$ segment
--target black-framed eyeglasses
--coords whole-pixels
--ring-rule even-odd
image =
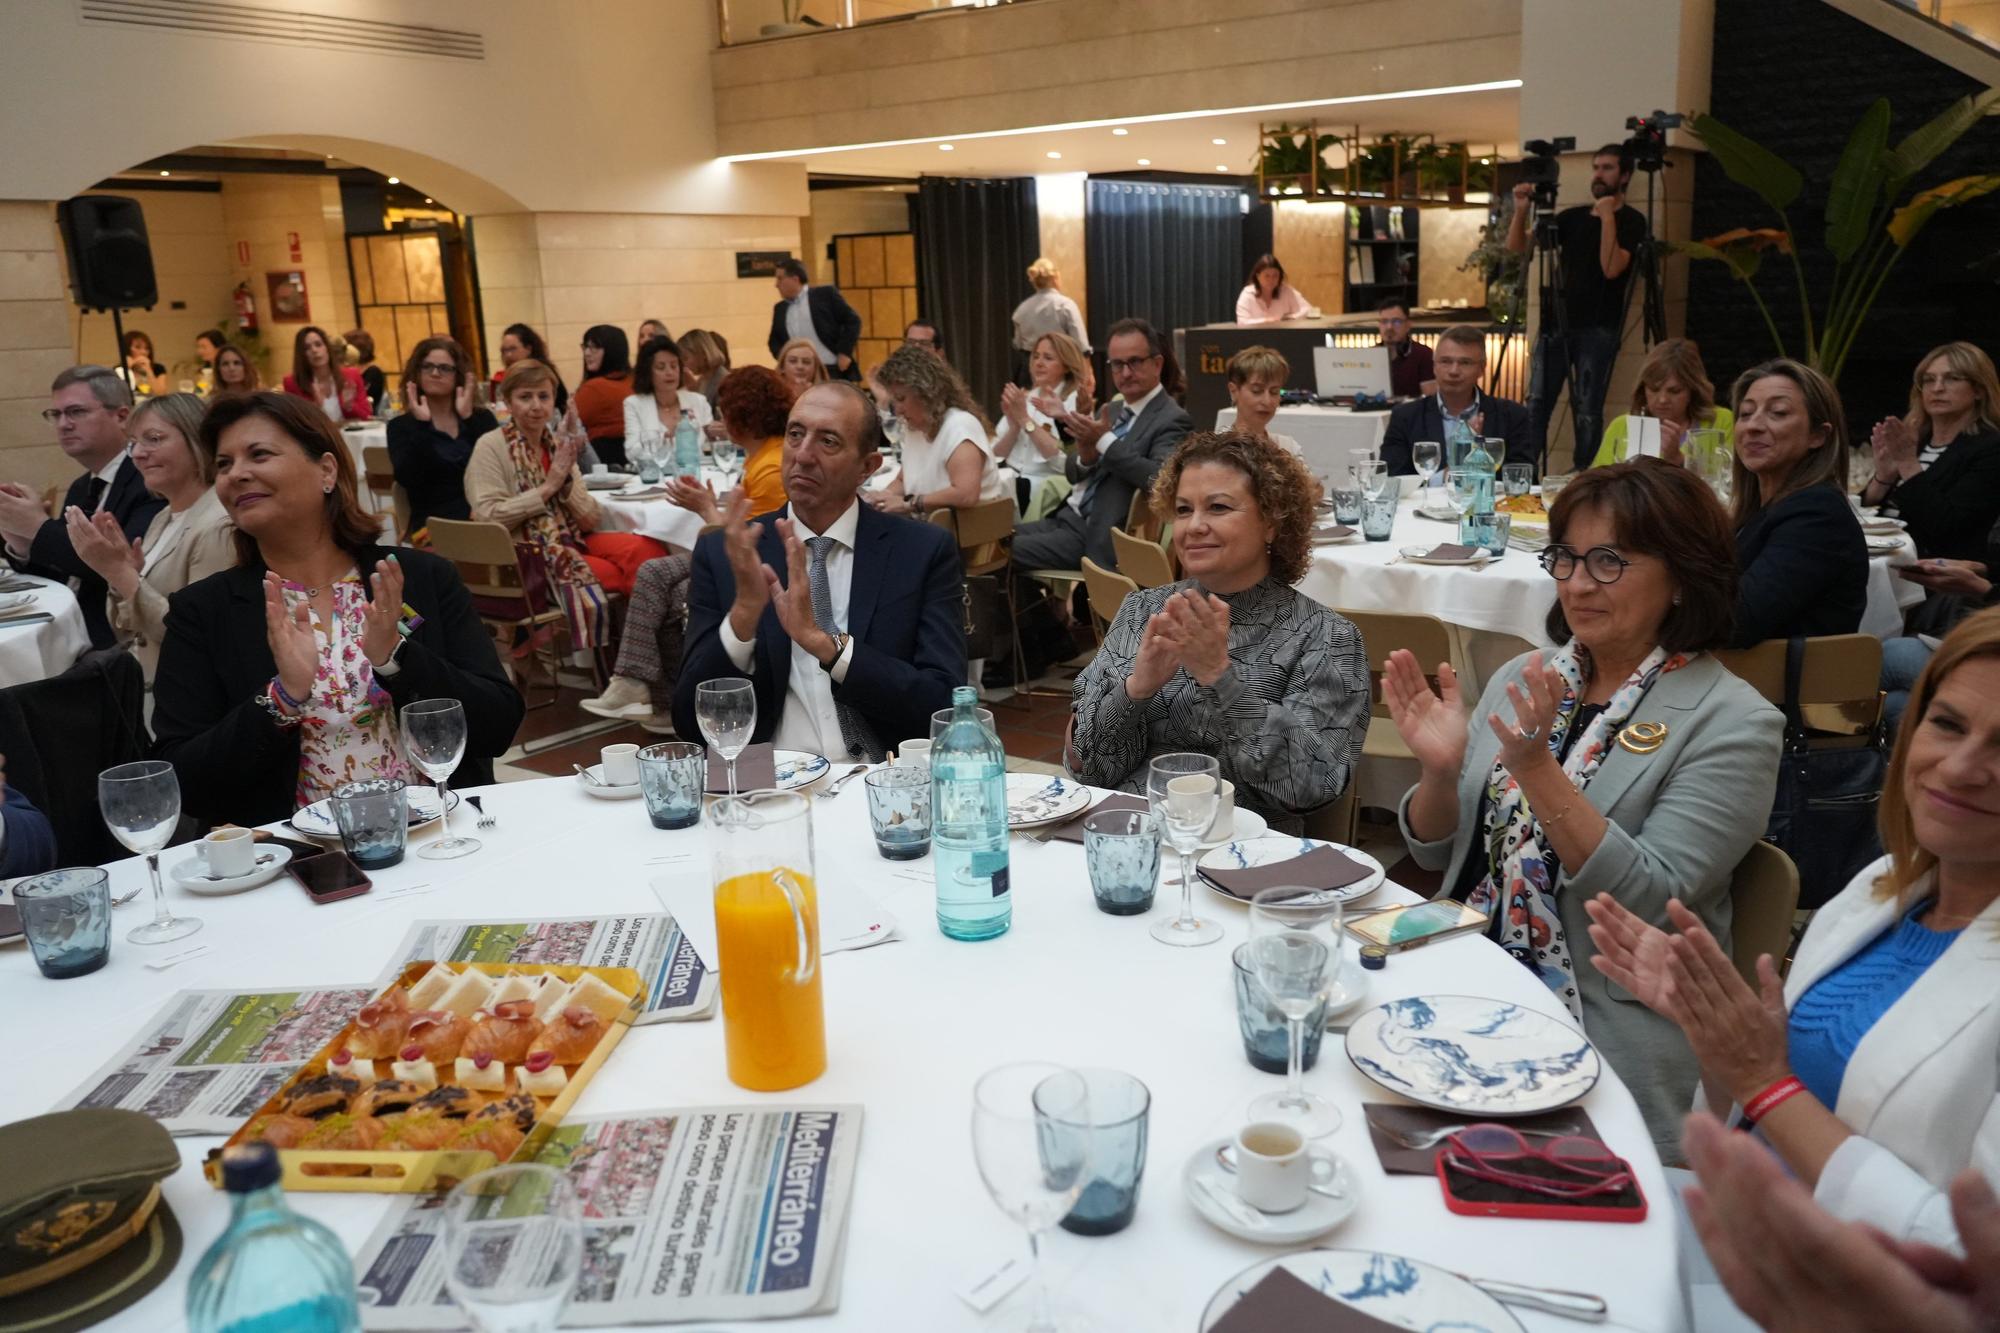
[[[1580,563],[1591,579],[1601,585],[1615,584],[1634,562],[1609,546],[1596,546],[1580,554],[1567,545],[1550,545],[1538,557],[1543,568],[1557,581],[1568,581]]]
[[[455,374],[458,367],[453,363],[424,363],[420,366],[422,371],[435,374]]]
[[[1134,370],[1153,360],[1159,359],[1161,354],[1155,353],[1136,358],[1114,359],[1107,362],[1108,368],[1115,373]]]

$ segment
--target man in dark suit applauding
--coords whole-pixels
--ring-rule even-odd
[[[1094,416],[1069,411],[1060,418],[1078,445],[1065,467],[1074,488],[1053,516],[1017,528],[1013,546],[1014,567],[1021,570],[1045,568],[1076,569],[1085,555],[1105,569],[1117,568],[1110,529],[1124,524],[1134,493],[1149,491],[1160,468],[1193,425],[1190,417],[1172,395],[1175,386],[1162,339],[1148,322],[1126,318],[1110,326],[1106,345],[1107,363],[1120,398]]]
[[[1484,332],[1473,325],[1457,325],[1441,333],[1432,363],[1438,391],[1392,409],[1380,451],[1392,475],[1414,475],[1411,445],[1420,441],[1446,442],[1446,417],[1464,421],[1476,437],[1505,439],[1505,463],[1538,464],[1537,448],[1531,437],[1529,412],[1522,404],[1484,394],[1478,387],[1486,368]]]
[[[700,735],[694,702],[701,682],[748,675],[757,697],[756,742],[874,762],[907,737],[928,737],[932,713],[949,706],[953,687],[965,682],[967,667],[962,613],[963,573],[952,535],[936,525],[883,514],[858,498],[862,485],[878,468],[881,424],[869,395],[845,383],[811,387],[792,405],[781,456],[788,506],[752,522],[744,494],[732,496],[721,530],[701,537],[694,550],[684,655],[673,699],[677,734]]]
[[[781,298],[775,305],[767,344],[774,359],[785,343],[796,338],[810,342],[831,378],[856,381],[861,377],[853,356],[862,330],[862,320],[833,285],[809,286],[803,262],[789,257],[778,263],[775,284]]]
[[[127,463],[124,425],[132,406],[131,391],[112,369],[83,364],[60,372],[51,385],[51,405],[42,415],[57,428],[57,442],[65,454],[86,470],[69,488],[60,511],[51,517],[40,495],[22,482],[0,483],[0,530],[10,562],[27,572],[72,584],[94,647],[107,647],[115,641],[106,613],[106,583],[73,551],[63,513],[73,507],[89,517],[103,511],[114,516],[128,539],[139,539],[165,501],[149,493],[136,467]]]

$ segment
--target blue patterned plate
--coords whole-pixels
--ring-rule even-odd
[[[1355,1019],[1345,1038],[1346,1053],[1358,1070],[1377,1083],[1418,1103],[1451,1112],[1476,1116],[1520,1116],[1548,1111],[1570,1104],[1589,1092],[1601,1076],[1601,1059],[1589,1041],[1571,1024],[1535,1010],[1491,998],[1456,995],[1431,995],[1396,1000],[1364,1012]]]
[[[1064,776],[1017,773],[1005,777],[1009,829],[1016,830],[1036,826],[1073,815],[1087,807],[1093,798],[1091,789]]]
[[[777,748],[774,752],[775,787],[780,790],[791,790],[803,787],[823,776],[831,765],[826,757],[814,753]]]
[[[1301,836],[1285,835],[1269,835],[1225,843],[1204,854],[1196,862],[1197,871],[1245,869],[1297,858],[1323,846],[1330,846],[1372,871],[1368,876],[1351,884],[1326,892],[1344,903],[1353,902],[1373,892],[1385,882],[1386,872],[1377,859],[1354,847]],[[1245,901],[1215,886],[1202,876],[1202,885],[1225,900],[1244,906]]]
[[[1449,1330],[1453,1333],[1523,1333],[1523,1326],[1502,1304],[1460,1276],[1417,1260],[1369,1250],[1315,1249],[1264,1260],[1231,1277],[1209,1301],[1199,1327],[1206,1333],[1250,1290],[1272,1270],[1280,1268],[1338,1302],[1392,1326],[1416,1330]]]
[[[340,835],[329,798],[311,804],[296,811],[288,821],[294,830],[310,837],[339,841]],[[408,828],[415,829],[440,818],[440,808],[435,787],[411,785],[407,789],[407,812]],[[451,810],[456,811],[460,804],[460,794],[454,790],[449,793]]]

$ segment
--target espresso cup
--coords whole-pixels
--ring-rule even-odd
[[[255,839],[252,829],[241,827],[231,827],[214,830],[202,839],[202,852],[211,874],[219,878],[232,878],[249,873],[256,861]]]
[[[911,739],[903,742],[897,749],[894,761],[895,765],[910,765],[929,766],[933,742],[929,739]]]
[[[1250,1123],[1239,1130],[1235,1138],[1236,1190],[1244,1202],[1264,1213],[1286,1213],[1304,1205],[1310,1182],[1311,1163],[1306,1140],[1298,1129],[1273,1120]]]
[[[1235,791],[1233,782],[1222,778],[1216,816],[1204,838],[1204,842],[1226,841],[1234,837]]]
[[[606,746],[601,749],[601,774],[603,782],[610,786],[629,786],[639,782],[638,754],[640,747],[630,743]]]

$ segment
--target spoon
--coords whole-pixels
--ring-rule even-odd
[[[1308,1187],[1312,1191],[1333,1199],[1346,1199],[1347,1193],[1339,1184],[1339,1168],[1337,1163],[1323,1157],[1311,1156],[1311,1176]],[[1217,1148],[1215,1158],[1221,1169],[1233,1176],[1237,1171],[1234,1144],[1226,1143]],[[1323,1161],[1326,1165],[1326,1176],[1323,1184],[1320,1175],[1319,1167]]]
[[[265,854],[257,857],[253,863],[252,872],[256,869],[264,867],[275,862],[276,858],[275,854]],[[210,873],[196,876],[204,881],[217,882],[238,878],[241,876],[229,876]]]
[[[603,787],[607,785],[586,767],[580,764],[573,764],[574,771],[590,786]]]

